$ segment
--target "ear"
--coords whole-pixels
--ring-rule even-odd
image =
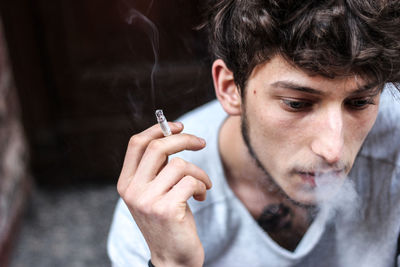
[[[229,70],[223,60],[217,59],[212,66],[212,73],[216,95],[219,101],[226,112],[230,115],[241,115],[241,106],[242,104],[239,89],[235,83],[232,71]]]

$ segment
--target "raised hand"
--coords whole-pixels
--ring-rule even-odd
[[[211,188],[211,182],[207,174],[201,169],[195,165],[179,158],[174,158],[168,162],[168,156],[184,150],[199,150],[205,147],[205,141],[193,135],[181,133],[184,126],[180,123],[169,123],[173,135],[164,138],[159,125],[154,126],[134,136],[130,139],[123,166],[118,182],[118,192],[125,202],[148,244],[151,254],[152,263],[157,267],[168,266],[202,266],[204,261],[204,250],[198,236],[193,215],[186,201],[193,196],[196,200],[203,201],[206,196],[206,190]]]

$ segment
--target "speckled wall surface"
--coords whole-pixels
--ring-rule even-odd
[[[27,174],[28,152],[19,115],[19,107],[10,67],[7,55],[7,49],[4,38],[1,22],[0,19],[0,266],[6,266],[11,246],[11,241],[14,237],[18,218],[21,214],[26,195],[29,178]]]

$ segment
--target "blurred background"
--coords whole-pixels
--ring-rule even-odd
[[[201,0],[85,0],[81,1],[59,0],[1,0],[0,5],[0,266],[110,266],[106,252],[107,235],[118,196],[115,188],[129,137],[155,123],[154,108],[162,108],[169,120],[175,119],[184,113],[214,98],[205,33],[194,29],[201,21]]]

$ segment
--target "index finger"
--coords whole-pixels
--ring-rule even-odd
[[[185,150],[191,150],[196,151],[204,148],[206,144],[203,139],[190,134],[182,133],[169,136],[162,139],[155,140],[149,145],[144,154],[140,162],[135,175],[136,176],[140,177],[141,181],[149,181],[153,179],[159,173],[160,169],[164,166],[168,156]]]
[[[128,145],[124,160],[123,165],[120,176],[120,179],[124,179],[124,177],[128,177],[134,174],[141,159],[144,152],[151,141],[155,139],[162,138],[163,134],[161,128],[157,123],[151,127],[131,137]],[[183,130],[183,124],[179,122],[168,122],[171,129],[172,134],[177,134]]]

